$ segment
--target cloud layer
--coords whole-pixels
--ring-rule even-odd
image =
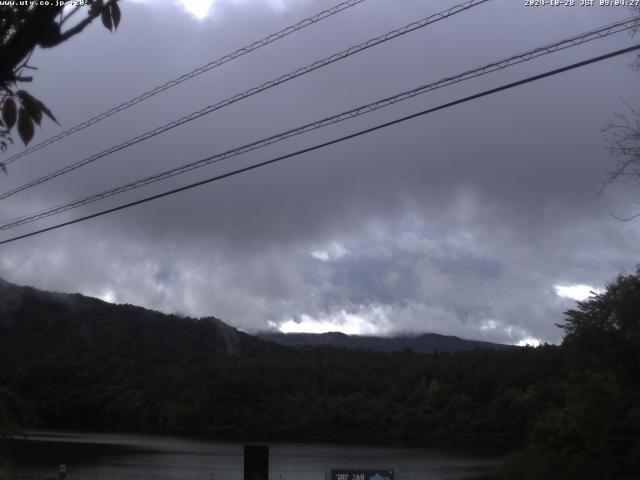
[[[627,68],[627,56],[486,98],[150,204],[2,247],[0,274],[9,281],[62,291],[77,291],[114,301],[196,316],[214,315],[241,329],[328,329],[359,333],[435,332],[503,342],[559,341],[557,324],[574,302],[556,288],[583,285],[596,289],[638,262],[639,222],[620,223],[606,211],[629,212],[638,192],[626,184],[597,195],[610,162],[601,130],[616,112],[626,108],[620,98],[636,104],[638,74]],[[528,9],[516,2],[496,1],[276,88],[2,202],[3,219],[34,211],[219,151],[622,18],[628,12],[611,8]],[[44,101],[67,127],[243,45],[330,6],[332,2],[308,1],[273,3],[248,1],[216,3],[214,14],[198,20],[177,4],[127,3],[120,31],[113,36],[97,25],[62,47],[33,55],[39,69],[31,92]],[[435,12],[433,4],[414,0],[399,2],[369,0],[362,5],[189,82],[14,164],[3,184],[3,191],[171,120],[359,42]],[[43,226],[327,140],[390,119],[630,44],[630,36],[624,34],[429,94],[380,112],[293,140],[38,224]],[[41,140],[60,131],[51,123],[36,133]]]

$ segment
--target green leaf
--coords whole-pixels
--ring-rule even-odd
[[[18,90],[17,95],[20,99],[23,107],[27,110],[34,122],[40,125],[42,116],[41,102],[27,92],[23,90]]]
[[[40,101],[41,110],[53,121],[57,124],[60,125],[60,124],[50,110],[41,102]]]
[[[115,1],[113,1],[110,6],[111,10],[111,16],[113,20],[114,29],[117,29],[121,19],[121,12],[118,3]]]
[[[94,2],[90,2],[91,7],[90,5],[89,15],[96,17],[101,11],[103,7],[103,2],[102,0],[98,0]]]
[[[8,128],[11,129],[15,124],[17,117],[17,109],[15,101],[10,97],[5,100],[2,113],[3,119]]]
[[[39,125],[41,121],[43,112],[45,114],[52,120],[59,125],[59,123],[55,117],[52,113],[44,104],[44,103],[34,97],[27,92],[23,90],[19,90],[17,94],[21,101],[23,106],[28,110],[35,122]]]
[[[16,95],[24,105],[25,102],[29,102],[35,100],[35,98],[25,90],[17,90]]]
[[[113,26],[112,23],[111,14],[110,9],[106,8],[104,8],[101,12],[101,19],[103,24],[108,30],[112,31]]]
[[[18,118],[18,132],[24,144],[27,145],[33,137],[34,133],[34,127],[33,122],[31,116],[27,110],[22,106],[19,111]]]

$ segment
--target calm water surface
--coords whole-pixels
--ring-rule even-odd
[[[68,480],[243,480],[243,444],[216,442],[185,438],[143,435],[52,432],[30,432],[27,440],[11,440],[2,443],[1,454],[18,480],[43,480],[56,477],[57,465],[64,463],[68,466]],[[324,480],[326,472],[333,468],[382,468],[395,470],[395,480],[460,479],[474,478],[491,472],[500,461],[500,456],[462,453],[431,449],[292,444],[270,444],[270,480]]]

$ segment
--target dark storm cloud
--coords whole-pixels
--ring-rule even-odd
[[[147,205],[4,247],[0,259],[0,274],[10,280],[63,291],[79,291],[108,299],[193,315],[214,315],[249,331],[298,320],[332,323],[354,322],[370,332],[429,331],[515,343],[527,338],[558,341],[561,312],[573,303],[557,296],[554,285],[584,284],[597,287],[637,262],[638,224],[616,222],[605,209],[625,210],[636,192],[615,187],[596,197],[609,162],[600,130],[623,105],[619,97],[635,103],[638,75],[627,68],[628,58],[619,58],[457,107],[367,136]],[[251,98],[3,202],[3,218],[31,212],[211,154],[610,22],[628,14],[623,8],[526,8],[519,2],[497,0]],[[68,127],[158,84],[333,4],[325,1],[284,2],[281,10],[258,0],[241,3],[217,2],[211,17],[198,21],[172,2],[127,3],[121,28],[114,36],[96,25],[72,42],[33,56],[39,70],[32,89]],[[6,181],[12,187],[313,61],[454,4],[441,2],[371,0],[330,20],[199,77],[14,164]],[[338,125],[211,167],[85,209],[85,213],[306,146],[631,43],[625,34],[436,92],[361,119]],[[38,139],[57,133],[57,126],[46,124]],[[52,219],[45,225],[80,214],[75,211]]]

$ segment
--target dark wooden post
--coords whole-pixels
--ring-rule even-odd
[[[244,480],[268,480],[269,474],[269,446],[248,445],[244,447]]]

